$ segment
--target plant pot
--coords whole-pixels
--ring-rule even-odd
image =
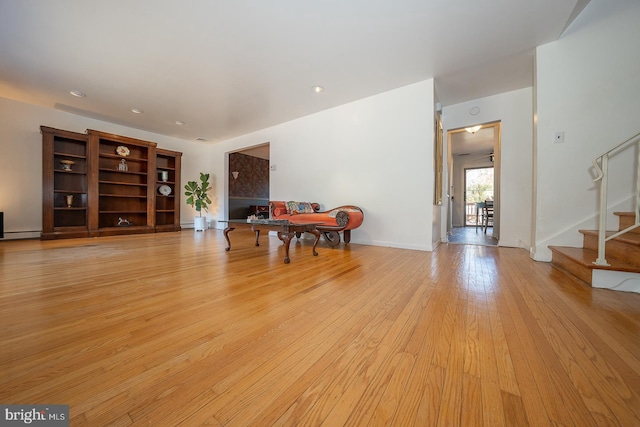
[[[206,222],[206,217],[195,217],[194,220],[194,227],[195,231],[204,231],[206,230],[207,220]]]

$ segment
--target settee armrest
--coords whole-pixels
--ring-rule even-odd
[[[362,210],[358,207],[353,205],[345,205],[323,212],[330,218],[334,218],[335,224],[330,224],[318,226],[319,231],[327,230],[325,231],[334,230],[338,231],[347,230],[351,230],[357,228],[362,224],[364,217]]]

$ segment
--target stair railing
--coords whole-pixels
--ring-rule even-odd
[[[604,266],[608,266],[605,250],[606,242],[612,239],[628,232],[640,226],[640,132],[593,160],[593,164],[598,174],[594,182],[600,181],[600,200],[599,213],[598,236],[598,256],[594,264]],[[634,224],[626,228],[608,236],[606,231],[607,203],[608,167],[609,158],[619,152],[623,149],[634,144],[638,145],[638,157],[636,165],[636,173],[637,179],[634,192],[635,192],[635,219]]]

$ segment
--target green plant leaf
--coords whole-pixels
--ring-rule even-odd
[[[208,212],[208,205],[212,202],[207,193],[213,188],[210,187],[209,180],[210,174],[201,173],[200,174],[200,183],[193,181],[188,181],[184,188],[185,188],[185,196],[187,196],[186,203],[191,206],[201,215],[201,211],[204,210]]]

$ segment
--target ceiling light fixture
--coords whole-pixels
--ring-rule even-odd
[[[207,141],[207,139],[202,137],[198,137],[194,139],[197,141]]]
[[[130,111],[136,114],[142,114],[143,112],[144,111],[138,108],[131,108]]]
[[[476,125],[478,126],[469,127],[465,128],[466,131],[472,134],[474,134],[483,127],[480,125]]]
[[[323,87],[319,85],[314,85],[316,86],[312,86],[312,90],[316,93],[319,93],[324,91],[324,89]]]
[[[86,94],[81,91],[77,90],[70,90],[69,93],[74,96],[77,97],[82,98],[86,97]]]
[[[175,124],[180,126],[185,125],[185,122],[180,120],[176,120],[175,123]]]

